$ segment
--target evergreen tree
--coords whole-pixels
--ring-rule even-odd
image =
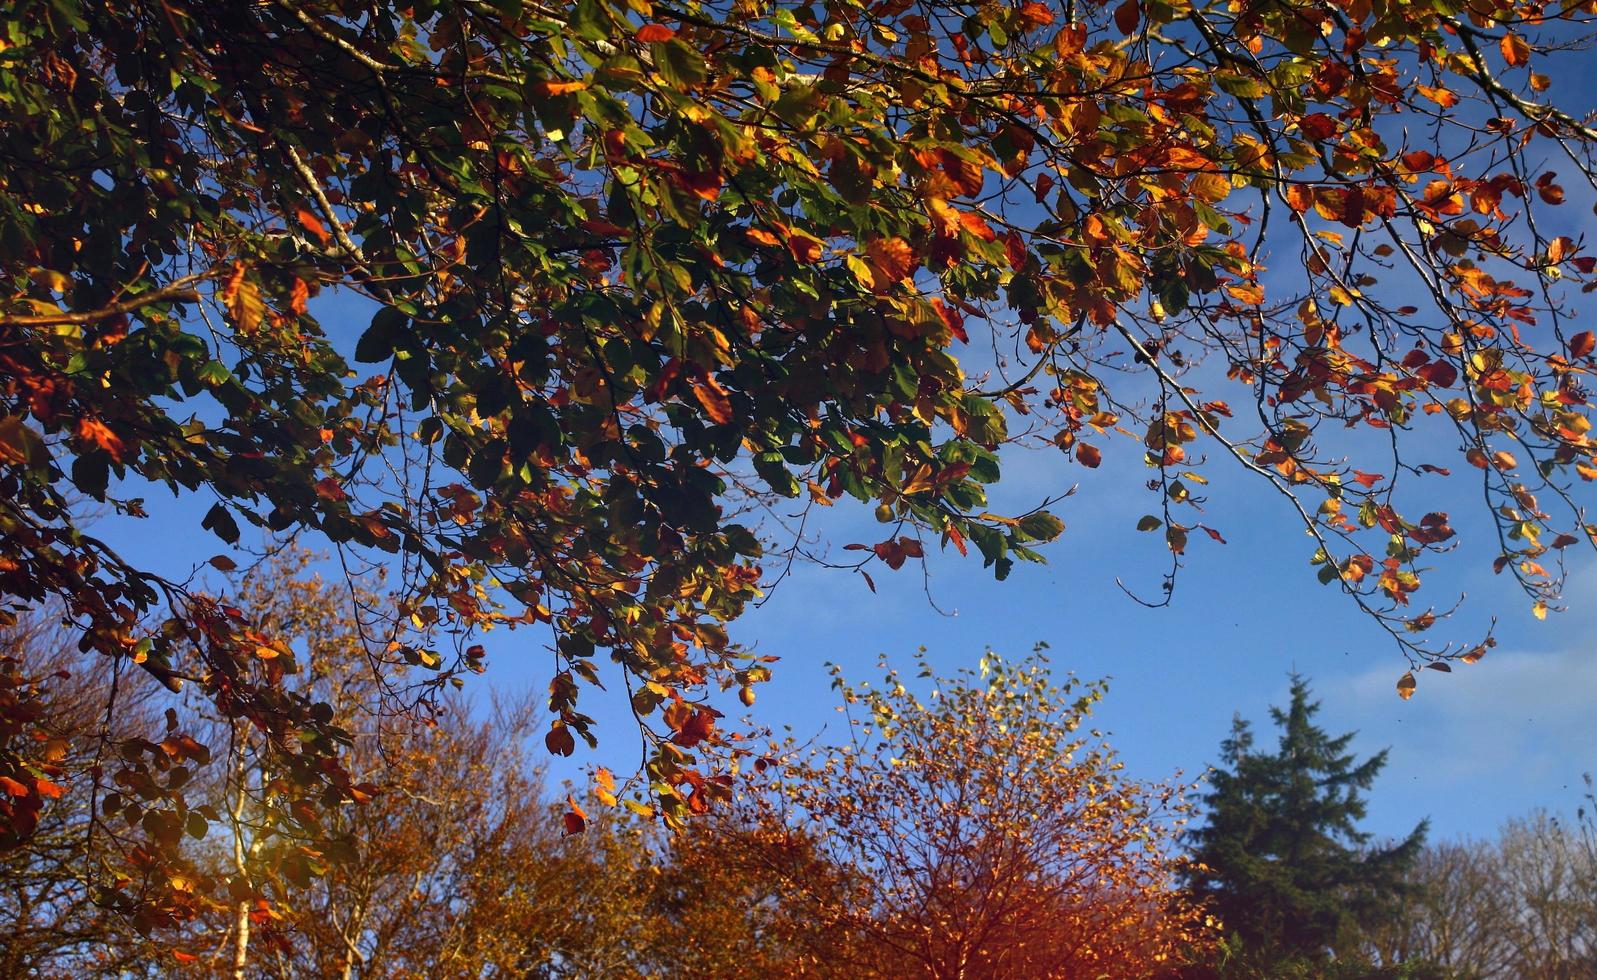
[[[1250,725],[1238,716],[1222,749],[1222,764],[1213,771],[1205,803],[1208,823],[1192,832],[1194,866],[1187,885],[1220,919],[1236,953],[1232,967],[1242,967],[1244,962],[1270,976],[1321,975],[1352,964],[1337,962],[1336,949],[1350,950],[1358,929],[1378,918],[1401,891],[1403,876],[1422,846],[1427,824],[1422,821],[1406,838],[1389,846],[1371,847],[1370,836],[1357,828],[1367,811],[1363,796],[1387,761],[1384,750],[1360,762],[1348,749],[1354,733],[1333,737],[1312,722],[1320,704],[1311,700],[1307,681],[1293,673],[1289,708],[1270,710],[1281,735],[1276,753],[1256,751]]]

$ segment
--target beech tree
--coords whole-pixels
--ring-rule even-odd
[[[810,962],[854,975],[943,977],[1154,976],[1213,942],[1200,910],[1177,893],[1173,845],[1188,810],[1178,785],[1141,782],[1125,775],[1100,731],[1088,730],[1091,706],[1103,696],[1103,684],[1054,683],[1040,655],[1012,663],[989,651],[979,670],[934,679],[935,689],[923,699],[892,671],[879,689],[838,684],[850,724],[834,744],[803,753],[784,748],[768,789],[755,798],[757,839],[737,846],[777,877],[788,914],[809,925]]]
[[[211,700],[217,712],[262,733],[284,796],[272,834],[307,841],[360,795],[342,760],[348,744],[323,703],[284,688],[292,655],[199,581],[90,533],[84,501],[116,520],[140,518],[148,493],[177,493],[232,566],[257,528],[320,539],[350,567],[388,566],[399,596],[361,625],[373,666],[431,671],[438,686],[482,664],[475,631],[534,625],[551,635],[549,749],[564,755],[597,736],[581,706],[606,655],[622,666],[646,741],[652,805],[673,823],[729,794],[711,692],[766,681],[770,669],[727,635],[773,559],[795,550],[788,515],[848,496],[873,506],[889,526],[882,541],[848,542],[860,572],[918,561],[929,546],[976,552],[1000,578],[1063,529],[1041,490],[1034,510],[998,515],[986,503],[1007,443],[1052,445],[1089,472],[1118,447],[1148,465],[1149,516],[1176,573],[1194,540],[1224,539],[1197,511],[1205,470],[1229,464],[1272,487],[1303,524],[1318,577],[1370,615],[1413,668],[1479,659],[1484,642],[1424,642],[1451,598],[1420,600],[1421,574],[1458,536],[1433,487],[1454,467],[1476,481],[1492,560],[1542,614],[1557,604],[1561,550],[1591,538],[1581,515],[1593,464],[1586,379],[1597,342],[1573,321],[1597,264],[1569,210],[1592,183],[1594,130],[1567,78],[1588,39],[1593,0],[1276,3],[1193,0],[826,3],[482,0],[250,2],[18,0],[0,35],[0,615],[58,601],[83,647]],[[152,868],[178,869],[190,802],[166,781],[145,804]],[[2,754],[8,841],[26,834],[52,783],[26,756]],[[43,704],[6,676],[3,725],[24,741],[47,724]],[[129,780],[163,765],[158,731],[115,755]]]

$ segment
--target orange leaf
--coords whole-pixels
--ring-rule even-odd
[[[41,777],[36,780],[35,789],[41,797],[59,798],[66,792],[64,787],[47,779]]]
[[[1451,108],[1459,102],[1459,97],[1453,92],[1445,87],[1434,87],[1415,83],[1414,88],[1423,96],[1443,108]]]
[[[985,242],[992,242],[996,240],[997,236],[995,231],[985,220],[982,216],[974,212],[960,212],[959,217],[960,222],[966,231]]]
[[[1101,463],[1101,451],[1095,447],[1085,443],[1079,443],[1076,447],[1075,454],[1078,462],[1089,468],[1097,468]]]
[[[1035,0],[1027,0],[1021,7],[1019,12],[1022,20],[1028,27],[1034,29],[1049,25],[1054,21],[1055,16],[1053,11],[1046,5]]]
[[[640,28],[635,35],[640,42],[649,43],[665,42],[673,39],[676,35],[675,30],[660,24],[647,24]]]
[[[22,797],[30,795],[30,791],[26,785],[10,777],[0,776],[0,788],[13,797]]]
[[[118,462],[122,462],[125,449],[123,441],[107,426],[99,420],[90,418],[79,418],[76,429],[78,437],[106,451]]]
[[[915,269],[919,261],[909,243],[901,237],[871,239],[866,246],[866,253],[879,292],[889,284],[901,281]],[[881,276],[874,276],[878,271]]]
[[[532,83],[529,87],[533,95],[539,97],[549,97],[572,93],[587,89],[587,82],[579,80],[561,80],[557,81],[541,80]]]
[[[725,390],[714,377],[707,375],[704,380],[693,384],[693,393],[711,420],[717,424],[723,425],[731,423],[734,417],[733,408]]]
[[[1499,45],[1501,53],[1506,63],[1512,67],[1518,67],[1528,63],[1530,52],[1530,47],[1524,39],[1512,33],[1507,33],[1501,40]]]
[[[824,251],[825,244],[820,240],[806,233],[792,229],[787,229],[785,243],[790,252],[797,261],[805,263],[814,263],[820,259]],[[751,230],[750,237],[755,237]]]
[[[1410,699],[1413,695],[1417,685],[1416,680],[1412,672],[1406,672],[1398,681],[1396,687],[1398,695],[1405,700]]]
[[[1592,331],[1584,331],[1572,337],[1568,345],[1571,356],[1578,358],[1583,358],[1592,354],[1594,349],[1597,349],[1597,338]]]
[[[323,246],[328,245],[331,239],[329,231],[315,213],[304,207],[300,207],[296,209],[295,215],[302,227],[316,237]]]

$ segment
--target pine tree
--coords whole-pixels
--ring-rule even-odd
[[[1361,762],[1347,749],[1355,733],[1332,737],[1312,722],[1320,704],[1310,700],[1309,684],[1294,672],[1288,709],[1271,708],[1272,719],[1282,731],[1276,753],[1256,751],[1250,724],[1238,717],[1222,749],[1222,764],[1213,771],[1205,801],[1207,824],[1191,832],[1196,868],[1187,875],[1190,891],[1209,904],[1244,961],[1269,976],[1326,975],[1336,958],[1335,949],[1350,949],[1358,929],[1379,917],[1401,891],[1403,875],[1422,847],[1427,825],[1422,821],[1405,839],[1386,846],[1370,846],[1371,836],[1357,827],[1366,814],[1364,796],[1388,759],[1384,749]]]

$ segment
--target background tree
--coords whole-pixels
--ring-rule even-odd
[[[1388,964],[1413,959],[1435,963],[1449,979],[1543,977],[1555,980],[1583,980],[1597,976],[1597,851],[1590,849],[1593,839],[1589,811],[1583,807],[1570,823],[1540,811],[1505,823],[1497,838],[1427,846],[1407,876],[1408,890],[1397,914],[1370,931],[1368,941],[1375,954]]]
[[[1421,850],[1405,876],[1406,887],[1397,899],[1391,916],[1366,928],[1364,934],[1373,961],[1387,964],[1420,963],[1433,967],[1439,976],[1464,980],[1534,975],[1515,970],[1513,949],[1509,936],[1513,900],[1503,890],[1500,857],[1494,842],[1482,840],[1431,843]]]
[[[6,617],[56,599],[83,643],[261,733],[286,790],[269,831],[288,854],[356,801],[342,734],[324,704],[290,695],[262,659],[261,631],[189,577],[86,531],[78,499],[136,519],[149,485],[190,496],[197,524],[232,549],[253,528],[312,535],[339,549],[349,569],[388,565],[398,596],[367,622],[372,663],[451,675],[473,668],[474,630],[518,623],[550,631],[549,749],[563,754],[596,735],[579,702],[607,655],[632,676],[657,807],[672,822],[726,797],[711,691],[764,681],[770,668],[740,651],[725,629],[758,591],[763,556],[804,551],[772,502],[805,508],[851,495],[890,523],[883,540],[856,542],[856,567],[903,567],[934,545],[979,553],[1000,578],[1063,528],[1042,506],[996,515],[986,501],[1006,443],[1049,445],[1094,470],[1123,430],[1151,472],[1148,528],[1171,561],[1168,592],[1193,540],[1222,537],[1196,510],[1204,466],[1228,462],[1272,487],[1308,530],[1317,574],[1376,620],[1413,666],[1479,658],[1485,645],[1424,646],[1437,613],[1415,598],[1425,566],[1456,537],[1435,487],[1450,442],[1482,501],[1489,555],[1543,615],[1557,602],[1561,550],[1589,539],[1584,482],[1596,477],[1586,382],[1597,340],[1573,323],[1597,260],[1558,209],[1594,177],[1578,74],[1594,0],[1551,8],[1531,2],[1270,4],[1220,2],[783,4],[754,0],[315,2],[22,0],[8,7],[0,67],[0,589]],[[180,878],[190,801],[163,777],[139,810],[154,881]],[[47,787],[16,775],[5,837],[25,836]],[[156,887],[125,891],[154,917],[180,915],[188,900]],[[123,779],[143,785],[159,756],[116,753]],[[42,719],[12,698],[4,724],[26,740]]]
[[[1256,751],[1250,725],[1237,717],[1204,797],[1205,822],[1190,832],[1191,863],[1184,872],[1192,895],[1215,913],[1232,942],[1233,955],[1221,970],[1229,975],[1309,976],[1343,968],[1358,976],[1369,964],[1347,961],[1362,929],[1393,913],[1406,873],[1422,848],[1426,826],[1423,821],[1405,839],[1387,846],[1370,846],[1370,836],[1357,827],[1366,812],[1364,797],[1387,760],[1384,750],[1360,761],[1348,749],[1354,733],[1333,737],[1313,722],[1320,704],[1311,701],[1308,681],[1294,673],[1287,709],[1271,708],[1271,716],[1281,732],[1276,752]]]
[[[89,772],[102,762],[108,738],[144,731],[153,724],[149,690],[134,685],[118,690],[120,678],[103,672],[74,649],[75,636],[42,610],[0,632],[0,697],[26,698],[40,707],[42,726],[31,739],[10,741],[4,748],[11,758],[25,761],[26,777],[55,787],[44,799],[13,791],[11,775],[0,781],[0,805],[41,802],[27,834],[0,851],[0,975],[68,978],[92,971],[113,977],[153,954],[130,923],[98,898],[105,885],[130,866],[120,829],[95,818],[96,795]]]
[[[1040,655],[1012,664],[988,652],[980,670],[935,679],[936,689],[923,701],[890,671],[882,688],[851,687],[838,680],[850,724],[836,745],[784,760],[769,791],[759,799],[766,843],[753,849],[782,879],[787,904],[819,927],[828,945],[814,957],[830,971],[855,975],[952,977],[1145,976],[1171,963],[1178,949],[1206,940],[1200,915],[1172,889],[1178,863],[1168,852],[1186,809],[1176,785],[1143,783],[1125,776],[1100,732],[1081,732],[1104,685],[1052,682]],[[846,873],[815,874],[811,852],[794,842],[812,841],[827,864]]]

